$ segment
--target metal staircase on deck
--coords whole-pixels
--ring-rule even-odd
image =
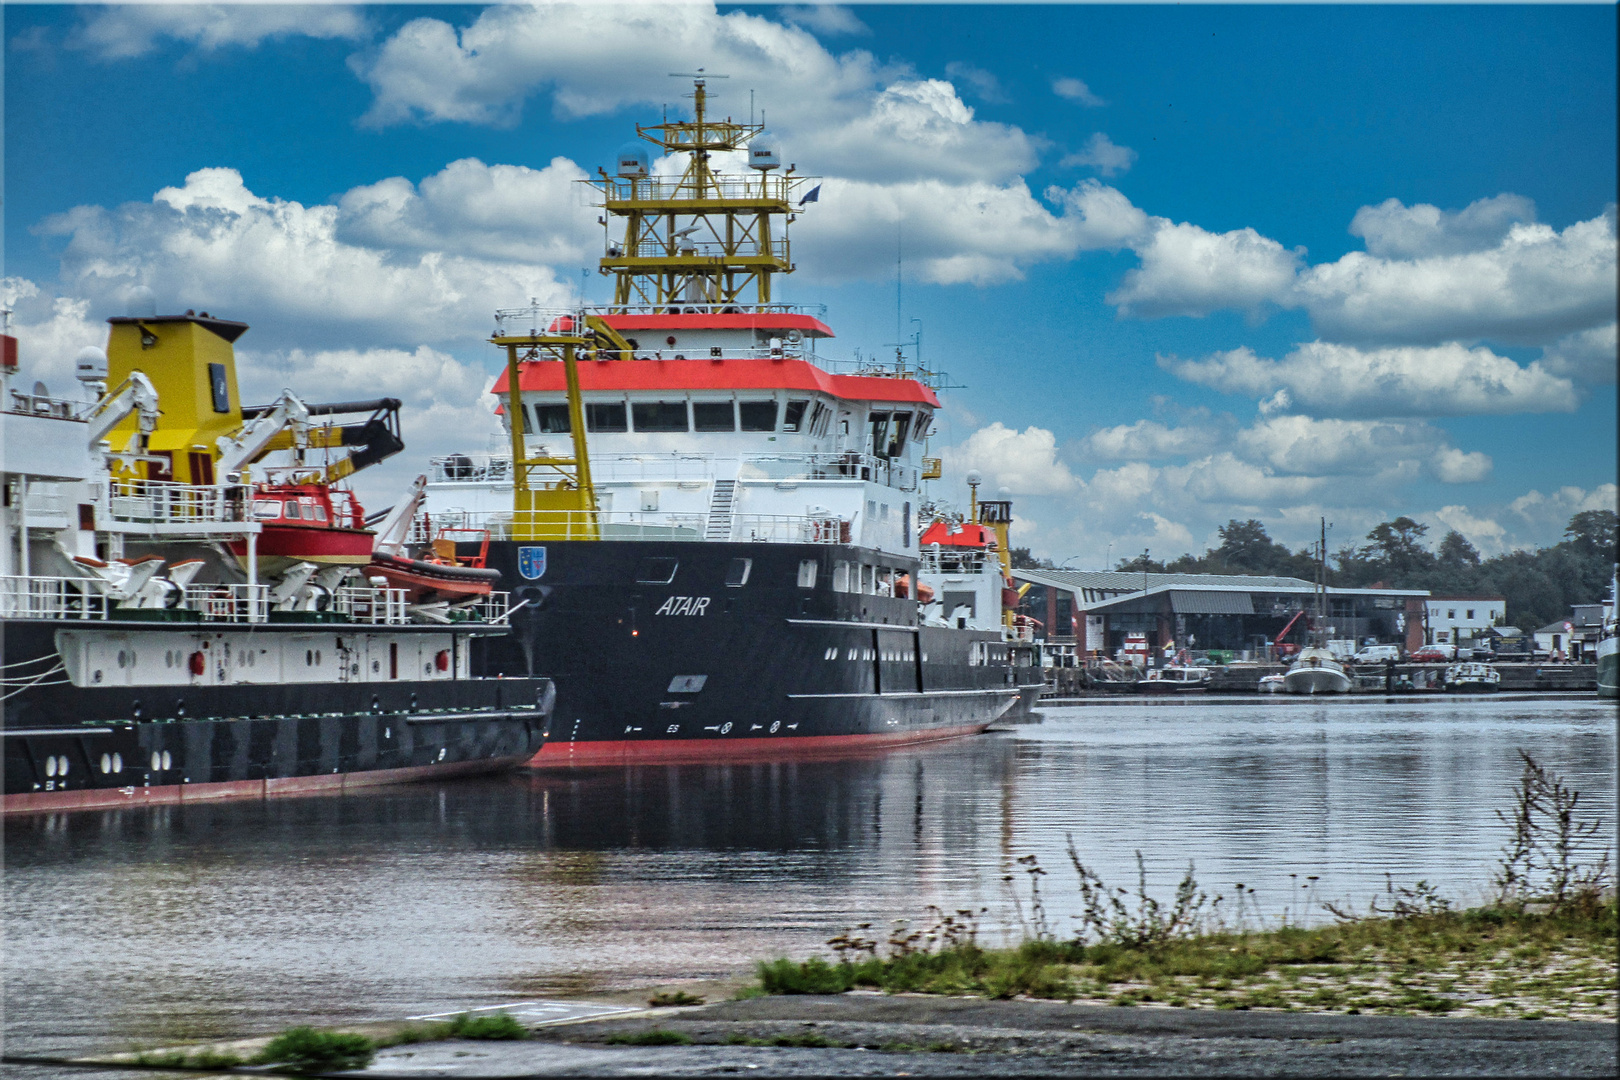
[[[736,480],[731,479],[717,479],[715,485],[708,514],[704,540],[723,542],[731,540],[732,519]]]

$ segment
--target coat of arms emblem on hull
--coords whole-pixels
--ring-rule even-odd
[[[536,580],[544,576],[547,566],[547,549],[543,546],[520,546],[518,550],[518,570],[522,577],[529,580]]]

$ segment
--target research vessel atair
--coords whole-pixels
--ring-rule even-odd
[[[926,454],[942,379],[901,348],[891,360],[831,358],[823,309],[783,303],[772,292],[776,277],[793,271],[788,224],[818,201],[820,180],[799,175],[761,125],[708,116],[705,79],[696,80],[692,119],[649,125],[591,182],[607,236],[599,271],[612,282],[611,304],[553,309],[536,304],[498,311],[493,342],[506,352],[506,369],[492,388],[506,429],[501,448],[434,459],[418,541],[460,528],[488,536],[487,565],[499,570],[514,602],[511,637],[481,643],[473,662],[485,672],[553,677],[558,709],[535,764],[588,764],[784,755],[859,745],[892,745],[976,732],[1036,697],[1043,677],[1032,628],[1014,620],[1008,561],[1009,502],[977,500],[955,513],[929,496],[941,462]]]

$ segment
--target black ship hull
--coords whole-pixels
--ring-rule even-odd
[[[58,629],[152,633],[152,623],[7,620],[0,624],[8,686],[0,717],[4,738],[4,813],[17,813],[347,791],[360,787],[497,770],[523,763],[539,748],[554,698],[551,682],[543,678],[398,680],[384,682],[235,684],[200,686],[74,686],[59,675],[31,680],[26,673],[50,671],[58,650]],[[262,626],[255,633],[274,635],[279,628]]]
[[[834,561],[880,564],[917,576],[915,562],[846,546],[653,541],[543,542],[490,544],[489,565],[500,570],[514,605],[511,636],[479,643],[472,654],[475,674],[549,675],[557,684],[557,710],[534,765],[593,765],[792,756],[925,741],[980,732],[1008,711],[1026,707],[1038,692],[1042,674],[1030,645],[1008,645],[997,631],[917,625],[917,603],[911,599],[833,590]]]

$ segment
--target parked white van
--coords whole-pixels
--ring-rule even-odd
[[[1401,660],[1401,647],[1393,644],[1366,646],[1354,655],[1353,662],[1360,664],[1382,663],[1390,660],[1397,661]]]

